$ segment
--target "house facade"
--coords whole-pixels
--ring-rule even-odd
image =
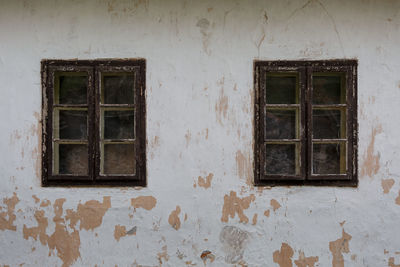
[[[343,266],[400,266],[400,236],[398,229],[400,218],[400,145],[396,110],[400,109],[400,1],[289,0],[279,1],[100,0],[90,1],[16,1],[0,0],[0,114],[2,125],[0,133],[0,266],[278,266],[282,267]],[[145,99],[145,177],[144,187],[121,183],[110,185],[73,184],[43,185],[43,160],[46,149],[45,143],[48,100],[45,96],[44,60],[138,60],[145,62],[143,92]],[[274,61],[329,61],[335,60],[356,62],[356,80],[355,109],[346,111],[347,118],[355,118],[355,183],[320,185],[259,185],[255,183],[255,150],[259,144],[255,139],[255,122],[257,81],[255,62]]]

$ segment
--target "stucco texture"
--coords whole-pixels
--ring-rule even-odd
[[[325,0],[241,1],[138,0],[134,1],[11,1],[0,0],[0,152],[0,266],[277,266],[281,267],[344,266],[400,266],[400,163],[400,150],[398,114],[400,110],[400,1],[329,1]],[[41,187],[41,99],[40,60],[45,59],[145,58],[147,65],[146,79],[147,123],[147,187],[143,188],[61,188]],[[253,63],[255,59],[282,60],[316,59],[358,59],[359,184],[357,188],[297,186],[287,187],[259,188],[253,186]]]

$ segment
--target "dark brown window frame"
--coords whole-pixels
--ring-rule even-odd
[[[357,100],[357,60],[340,60],[296,61],[260,61],[256,60],[254,63],[254,86],[255,90],[254,113],[254,136],[255,140],[254,153],[254,185],[259,186],[298,185],[325,186],[341,186],[356,187],[358,183],[357,151],[358,145]],[[267,175],[260,172],[264,162],[264,128],[265,86],[265,75],[261,74],[267,72],[298,72],[299,76],[301,101],[300,129],[301,159],[300,163],[301,167],[300,175],[296,176],[280,175]],[[344,73],[346,80],[347,93],[346,97],[347,115],[347,156],[347,170],[346,174],[340,175],[312,175],[311,167],[312,131],[311,102],[312,90],[312,72],[337,72]]]
[[[55,60],[47,59],[41,61],[42,88],[42,186],[146,186],[146,104],[145,95],[146,83],[145,79],[146,67],[146,63],[144,59],[112,59],[90,60]],[[135,100],[135,154],[136,164],[135,175],[100,175],[100,138],[99,134],[100,108],[100,93],[101,71],[110,72],[135,72],[136,78],[135,90],[134,94]],[[87,72],[88,78],[87,106],[88,110],[88,176],[74,175],[52,175],[52,169],[53,159],[52,155],[53,129],[52,131],[53,111],[53,102],[54,76],[55,72],[64,72],[62,71],[75,72],[82,71]]]

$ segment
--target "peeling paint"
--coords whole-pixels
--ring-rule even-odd
[[[117,225],[116,224],[114,231],[114,238],[118,241],[123,237],[127,235],[126,227],[125,226]]]
[[[400,267],[400,264],[396,264],[394,263],[395,261],[394,257],[390,257],[388,262],[388,266],[391,267]]]
[[[255,201],[255,197],[253,193],[249,196],[242,198],[237,197],[236,192],[232,191],[231,191],[229,195],[225,195],[224,198],[224,203],[222,213],[221,221],[224,222],[228,222],[229,218],[234,218],[237,212],[240,222],[247,223],[249,221],[248,217],[244,214],[244,210],[249,209],[251,202]]]
[[[198,178],[198,186],[201,187],[202,187],[206,189],[210,188],[212,179],[213,179],[214,174],[212,173],[210,173],[204,178],[200,176]]]
[[[316,263],[317,263],[319,259],[316,255],[316,257],[305,257],[305,255],[303,251],[300,251],[298,260],[295,260],[294,263],[295,263],[297,267],[314,267]]]
[[[91,200],[84,203],[86,204],[79,204],[76,212],[70,209],[67,210],[67,214],[66,219],[70,220],[70,224],[71,228],[74,228],[77,222],[80,221],[80,229],[91,230],[93,231],[95,227],[96,228],[101,225],[103,217],[107,211],[111,206],[111,197],[103,197],[103,202],[101,203],[96,200]]]
[[[382,133],[382,126],[379,124],[378,126],[373,128],[371,132],[371,137],[369,145],[368,145],[366,153],[364,155],[363,159],[363,163],[361,167],[361,176],[367,176],[371,177],[379,172],[380,166],[379,159],[380,161],[380,156],[379,152],[375,152],[375,140],[376,136],[380,133]]]
[[[286,243],[282,243],[281,245],[281,249],[279,250],[274,251],[273,256],[273,261],[278,264],[279,264],[280,267],[292,267],[292,258],[294,254],[294,252],[292,248]]]
[[[257,213],[253,215],[252,224],[252,225],[256,225],[257,224],[257,220],[258,214]]]
[[[180,230],[179,229],[181,225],[181,222],[179,216],[181,210],[180,206],[176,206],[176,209],[174,211],[173,210],[169,216],[168,221],[171,226],[176,230]]]
[[[383,191],[384,194],[388,194],[390,190],[394,184],[395,183],[394,179],[382,179],[381,183]]]
[[[271,199],[270,202],[271,207],[272,207],[274,212],[281,207],[280,203],[276,200],[275,199]]]
[[[0,212],[0,230],[5,231],[3,230],[7,230],[16,231],[17,227],[14,224],[15,219],[16,221],[16,216],[14,212],[15,208],[15,207],[19,201],[19,198],[18,198],[16,193],[14,192],[12,197],[10,198],[3,198],[3,202],[7,207],[7,211]]]
[[[209,260],[211,264],[215,259],[215,255],[213,255],[211,251],[207,250],[206,250],[205,251],[204,250],[200,256],[200,257],[203,261],[203,262],[206,267],[207,260]]]
[[[224,92],[224,88],[225,78],[222,78],[218,83],[220,86],[220,91],[218,99],[216,104],[215,105],[216,118],[220,125],[222,126],[224,125],[223,120],[227,118],[228,108],[228,96],[226,96]]]
[[[329,250],[331,251],[333,259],[332,260],[332,267],[344,267],[344,262],[343,253],[348,253],[350,252],[349,247],[349,242],[352,238],[352,236],[346,233],[343,228],[342,233],[342,237],[336,240],[329,243]]]
[[[139,196],[139,197],[131,199],[131,206],[133,206],[135,210],[138,208],[142,208],[147,210],[151,210],[152,209],[156,206],[157,200],[152,196]]]
[[[252,186],[252,180],[251,182],[252,172],[252,167],[250,159],[250,156],[244,156],[246,155],[241,152],[243,151],[238,150],[236,153],[236,162],[237,172],[240,178],[244,179],[246,180],[246,184]]]

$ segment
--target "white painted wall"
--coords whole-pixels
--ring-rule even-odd
[[[400,110],[400,1],[329,1],[325,0],[295,1],[180,1],[176,0],[98,1],[0,1],[0,152],[0,265],[22,266],[183,266],[193,264],[200,266],[279,266],[272,254],[285,243],[281,266],[306,266],[297,261],[304,251],[305,257],[319,257],[315,266],[342,266],[341,255],[345,266],[397,266],[400,262],[400,233],[398,229],[400,218],[400,150],[398,114]],[[41,103],[40,60],[46,58],[63,59],[130,58],[141,57],[147,60],[147,91],[148,187],[141,188],[42,188],[40,182],[40,123]],[[270,189],[254,188],[245,181],[252,180],[253,144],[253,59],[331,59],[355,58],[359,60],[358,82],[359,150],[359,188],[279,187]],[[244,205],[242,220],[237,215],[223,223],[223,207],[232,204],[229,194],[236,194]],[[126,235],[117,240],[114,236],[116,225],[125,226],[127,231],[136,226],[136,235]],[[157,200],[154,208],[150,197],[135,209],[130,199],[150,195]],[[213,177],[210,188],[198,186],[198,176],[205,177],[211,173]],[[173,212],[178,207],[181,226],[176,225]],[[282,206],[274,210],[270,203],[273,198]],[[203,264],[201,254],[207,250],[211,252]],[[388,192],[384,195],[382,181]],[[258,221],[252,224],[255,213]],[[263,215],[269,209],[269,217]],[[343,237],[347,240],[334,242]],[[62,210],[60,203],[65,198]]]

